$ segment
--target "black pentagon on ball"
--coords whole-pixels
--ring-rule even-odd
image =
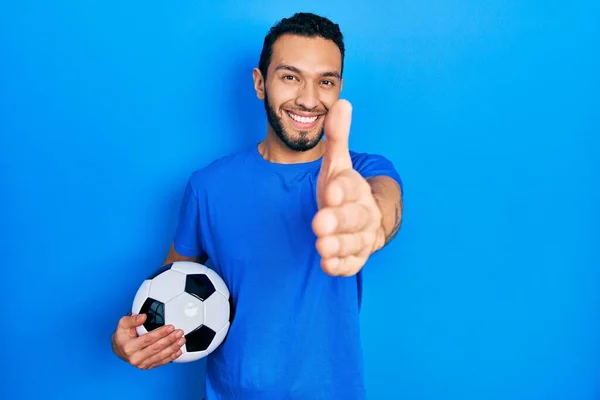
[[[186,292],[198,298],[203,301],[205,300],[216,291],[216,290],[210,279],[207,275],[203,274],[196,274],[192,275],[186,275],[185,293]]]
[[[209,347],[215,336],[216,332],[206,326],[202,325],[186,335],[185,336],[186,341],[185,345],[188,352],[193,352],[204,351]]]
[[[164,326],[165,317],[164,310],[164,304],[157,300],[151,298],[147,298],[143,304],[140,310],[140,314],[146,314],[147,316],[146,320],[143,325],[148,332],[161,327]]]

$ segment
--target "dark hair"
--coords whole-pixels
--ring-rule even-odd
[[[258,67],[262,74],[264,79],[266,79],[268,67],[270,63],[272,55],[272,46],[281,35],[290,34],[308,37],[320,37],[328,40],[332,40],[338,47],[341,53],[342,61],[342,74],[343,70],[345,49],[343,38],[339,25],[324,17],[311,13],[296,13],[291,17],[282,19],[271,27],[264,40],[263,46]]]

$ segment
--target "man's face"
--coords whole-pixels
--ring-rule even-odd
[[[324,116],[339,97],[342,84],[341,73],[342,60],[340,51],[335,42],[321,38],[312,38],[290,35],[283,35],[274,43],[272,56],[262,94],[268,121],[274,132],[287,147],[296,151],[307,151],[317,145],[323,136]]]

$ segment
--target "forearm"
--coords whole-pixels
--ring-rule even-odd
[[[163,263],[163,266],[179,261],[190,261],[200,263],[202,264],[206,262],[208,258],[206,255],[195,257],[190,257],[184,256],[178,253],[175,249],[174,243],[171,243],[171,245],[167,256]]]
[[[382,248],[392,241],[400,229],[402,221],[403,203],[401,190],[397,182],[392,178],[385,176],[376,176],[367,180],[371,188],[371,191],[381,212],[382,218],[380,230],[378,234],[377,244],[375,250],[376,251]]]

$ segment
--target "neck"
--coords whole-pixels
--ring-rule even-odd
[[[258,148],[259,152],[264,159],[270,162],[284,164],[290,164],[312,162],[322,157],[324,150],[324,143],[322,140],[313,148],[305,152],[295,151],[289,148],[278,138],[276,134],[269,129],[265,138],[259,143]]]

